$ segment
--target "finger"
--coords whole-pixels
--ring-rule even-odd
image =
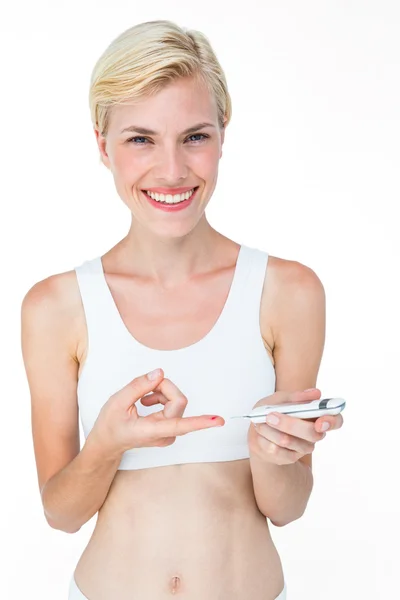
[[[311,388],[310,390],[296,391],[289,393],[289,402],[303,402],[316,400],[320,399],[321,395],[321,391],[317,388]]]
[[[260,436],[277,445],[288,450],[300,453],[302,455],[312,453],[315,447],[315,444],[307,440],[296,437],[273,428],[268,425],[268,424],[257,424],[256,431]]]
[[[149,416],[157,417],[158,421],[156,426],[159,437],[175,437],[178,435],[183,435],[190,432],[212,427],[225,425],[225,421],[222,417],[213,415],[206,415],[182,418],[183,414],[188,402],[187,398],[175,384],[167,378],[164,378],[157,387],[155,392],[146,398],[142,398],[141,402],[149,403],[149,405],[156,404],[159,400],[164,406],[164,410]],[[154,402],[152,398],[154,395]]]
[[[164,406],[163,413],[166,418],[180,417],[181,418],[188,403],[188,399],[176,385],[168,378],[164,378],[158,386],[156,391],[161,393],[160,399],[162,399],[162,395],[166,400]]]
[[[200,430],[224,425],[225,421],[222,417],[211,415],[205,415],[197,417],[186,417],[182,418],[178,417],[167,418],[159,421],[156,425],[157,431],[157,435],[160,437],[174,437],[184,435],[188,433]],[[148,419],[150,417],[144,417],[144,419]]]
[[[321,392],[318,388],[314,388],[307,390],[290,392],[284,391],[278,391],[272,394],[273,398],[273,405],[279,405],[287,403],[293,403],[310,402],[314,400],[318,400],[321,396]],[[262,398],[252,407],[255,408],[271,404],[271,395]]]
[[[164,378],[158,386],[155,393],[160,392],[159,398],[163,402],[166,397],[166,401],[162,413],[165,418],[173,420],[178,417],[182,417],[188,403],[188,399],[176,385],[169,378]],[[187,417],[183,420],[188,423],[183,426],[185,434],[190,431],[197,430],[212,426],[225,424],[225,420],[219,416],[210,423],[210,419],[216,415],[204,415],[197,417]],[[177,436],[182,434],[173,434]],[[188,426],[188,430],[184,428]]]
[[[148,379],[148,373],[135,378],[122,388],[110,397],[117,399],[118,404],[127,410],[136,402],[146,394],[156,388],[160,383],[164,377],[163,369],[160,369],[160,372],[155,379]]]
[[[314,424],[314,429],[317,431],[329,431],[341,428],[343,424],[343,416],[340,414],[336,415],[330,415],[318,418]],[[326,423],[329,425],[329,429],[323,429],[323,424]]]
[[[293,463],[298,461],[303,455],[302,453],[299,453],[289,449],[284,448],[264,438],[260,437],[259,444],[264,460],[266,456],[271,458],[270,462],[280,465]]]
[[[298,417],[276,413],[271,413],[266,418],[266,423],[275,429],[288,434],[308,441],[314,443],[321,440],[325,435],[316,431],[314,424]]]
[[[143,406],[152,406],[158,404],[160,404],[165,405],[168,400],[167,399],[164,395],[160,392],[155,391],[141,398],[140,402],[141,402]]]

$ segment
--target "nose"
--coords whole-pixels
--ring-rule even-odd
[[[155,169],[154,170],[156,180],[161,183],[165,183],[169,187],[174,187],[174,183],[182,179],[188,179],[188,169],[185,158],[185,154],[181,149],[174,147],[176,148],[171,148],[160,151],[160,156]]]

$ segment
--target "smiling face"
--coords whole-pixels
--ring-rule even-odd
[[[135,222],[159,235],[176,237],[185,235],[196,226],[200,220],[216,186],[219,161],[222,154],[224,131],[219,127],[216,101],[204,85],[193,79],[185,78],[173,82],[156,94],[132,105],[117,105],[112,108],[106,139],[95,129],[97,141],[103,162],[112,172],[118,194],[131,211]],[[157,201],[172,200],[157,193],[170,192],[174,201],[181,201],[183,197],[173,197],[176,192],[198,187],[192,198],[179,205],[164,205]],[[147,193],[148,189],[158,194],[152,200]]]

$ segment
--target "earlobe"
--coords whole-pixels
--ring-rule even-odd
[[[107,155],[101,152],[100,151],[99,162],[100,162],[108,169],[110,170],[110,164]]]
[[[95,133],[96,139],[100,153],[100,162],[101,162],[109,169],[110,169],[110,165],[108,156],[106,150],[106,139],[99,131],[97,127],[94,127],[94,131]]]
[[[224,131],[221,137],[221,146],[220,159],[222,156],[223,152],[224,136]]]

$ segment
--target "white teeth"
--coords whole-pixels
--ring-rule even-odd
[[[183,194],[177,194],[172,196],[171,194],[160,194],[147,191],[146,192],[152,199],[157,201],[170,204],[174,204],[179,203],[190,198],[194,191],[194,188]]]

